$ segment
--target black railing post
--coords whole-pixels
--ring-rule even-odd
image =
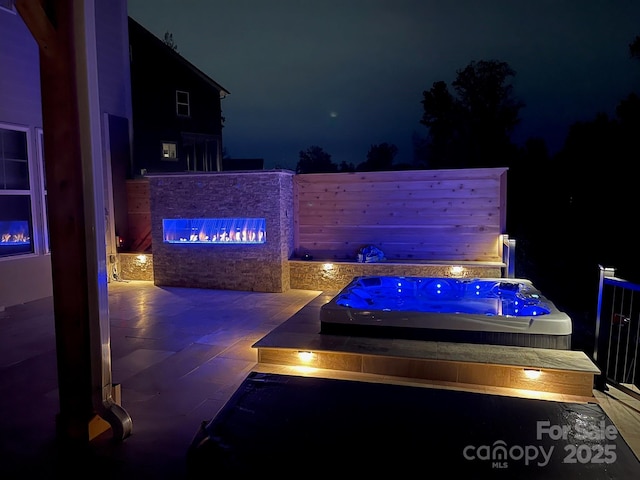
[[[599,265],[600,272],[596,316],[596,322],[594,336],[594,343],[593,358],[601,372],[595,379],[594,384],[594,388],[603,392],[607,390],[607,361],[608,357],[606,354],[609,339],[608,330],[601,332],[601,318],[604,294],[605,277],[613,277],[615,274],[615,269],[611,268],[603,267]]]

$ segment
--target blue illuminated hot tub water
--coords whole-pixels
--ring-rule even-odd
[[[527,284],[498,280],[384,277],[365,277],[352,284],[348,291],[340,294],[336,301],[337,305],[354,308],[407,311],[450,313],[464,313],[486,315],[533,316],[549,314],[550,310],[537,291]]]
[[[326,333],[397,338],[449,340],[566,349],[570,348],[571,320],[567,315],[561,312],[526,279],[486,278],[474,279],[421,277],[366,276],[356,278],[321,309],[321,332]]]

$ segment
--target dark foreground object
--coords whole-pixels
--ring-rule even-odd
[[[449,390],[252,372],[212,421],[203,424],[195,436],[187,455],[189,478],[222,478],[226,475],[261,474],[274,473],[282,476],[351,474],[380,476],[384,472],[392,473],[394,477],[422,472],[425,477],[445,470],[448,477],[466,473],[472,478],[580,478],[585,479],[640,478],[640,463],[599,405],[527,399]]]

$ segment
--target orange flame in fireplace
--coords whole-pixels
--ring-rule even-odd
[[[208,219],[167,219],[163,220],[164,237],[166,242],[175,243],[264,243],[266,237],[265,232],[265,219],[247,218],[210,218]]]
[[[24,243],[30,241],[30,237],[21,232],[22,233],[17,233],[13,234],[9,233],[3,233],[0,237],[0,243]]]

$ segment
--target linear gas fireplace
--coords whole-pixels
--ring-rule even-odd
[[[269,292],[284,292],[290,289],[289,259],[293,252],[293,171],[212,172],[193,174],[161,174],[149,175],[154,281],[155,285]]]
[[[22,253],[27,253],[33,251],[32,241],[30,233],[29,221],[15,220],[13,221],[0,221],[0,256],[7,256]]]
[[[163,238],[165,243],[190,244],[210,244],[214,245],[233,244],[261,244],[266,242],[266,218],[199,218],[197,219],[163,219]]]

